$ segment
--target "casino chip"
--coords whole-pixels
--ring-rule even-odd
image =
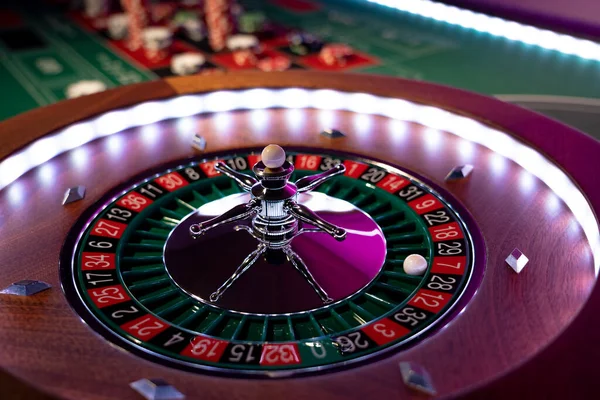
[[[182,26],[185,33],[187,37],[194,41],[198,42],[203,40],[205,36],[204,25],[202,21],[198,19],[190,19],[183,22]]]
[[[159,26],[145,28],[142,32],[144,49],[147,57],[154,60],[161,60],[167,57],[168,53],[168,50],[172,43],[172,33],[170,28]]]
[[[185,53],[174,55],[171,60],[171,70],[174,74],[179,75],[190,75],[199,72],[202,67],[206,62],[206,58],[202,54],[189,52]]]
[[[293,53],[301,56],[306,54],[318,52],[322,49],[324,44],[322,40],[315,36],[311,34],[302,32],[296,32],[288,35],[289,48]]]
[[[118,40],[122,40],[127,36],[129,19],[128,15],[125,13],[116,13],[108,17],[107,21],[107,25],[108,33],[111,39]]]
[[[91,94],[101,92],[107,89],[106,84],[101,81],[97,80],[84,80],[72,84],[68,86],[65,92],[67,98],[69,99]]]
[[[282,55],[278,55],[274,56],[266,57],[259,60],[256,65],[259,69],[266,72],[279,71],[284,71],[290,68],[291,64],[291,61],[289,57]]]
[[[255,66],[257,62],[257,57],[255,53],[249,49],[244,50],[239,50],[232,53],[233,59],[236,64],[237,65],[242,67]]]
[[[342,66],[346,64],[347,58],[353,54],[353,49],[345,44],[329,44],[324,46],[321,50],[319,54],[319,60],[328,66],[332,66],[337,65]]]
[[[236,34],[238,35],[233,35],[227,38],[226,45],[227,48],[232,51],[239,50],[243,50],[247,49],[256,48],[259,46],[259,41],[257,37],[253,35],[245,34]]]

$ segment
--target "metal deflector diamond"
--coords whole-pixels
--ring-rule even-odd
[[[450,181],[463,179],[469,176],[474,168],[473,165],[465,164],[467,165],[462,165],[454,167],[448,174],[445,178],[446,181]]]
[[[520,273],[523,268],[525,267],[529,260],[517,247],[511,253],[505,260],[505,261],[515,272]]]
[[[81,200],[85,197],[86,188],[83,186],[76,186],[68,189],[65,193],[62,204],[64,205],[75,202]]]
[[[436,395],[437,391],[436,391],[431,378],[428,372],[424,368],[417,364],[412,362],[400,362],[399,365],[404,383],[411,389],[430,395]]]
[[[203,152],[206,148],[207,142],[205,138],[198,134],[196,134],[192,140],[192,148],[199,151]]]
[[[21,296],[30,296],[51,288],[51,285],[42,281],[32,280],[23,280],[16,282],[1,291],[0,292],[1,294],[5,294]]]
[[[141,379],[131,383],[130,387],[136,391],[141,395],[148,400],[170,400],[185,399],[185,395],[180,392],[175,388],[162,379]]]
[[[321,135],[323,135],[323,136],[334,139],[337,138],[345,137],[345,134],[342,132],[338,130],[334,129],[326,129],[321,132]]]

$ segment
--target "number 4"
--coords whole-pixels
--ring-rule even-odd
[[[164,343],[163,347],[168,347],[172,345],[180,342],[185,340],[185,339],[180,332],[178,332],[172,336],[168,341]]]

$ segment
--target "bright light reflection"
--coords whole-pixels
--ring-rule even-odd
[[[503,156],[499,154],[492,154],[489,159],[492,172],[496,175],[503,175],[505,172],[507,168],[508,164],[508,160]]]
[[[25,194],[24,185],[20,182],[16,182],[7,189],[8,200],[11,206],[16,207],[22,205],[22,200],[23,202]]]
[[[61,149],[59,147],[59,141],[53,136],[41,139],[35,142],[26,149],[26,153],[28,157],[31,164],[38,162],[41,164],[61,153]]]
[[[8,185],[19,177],[26,172],[38,164],[34,164],[33,160],[30,162],[25,151],[22,151],[3,161],[0,165],[0,189]]]
[[[185,117],[178,119],[175,124],[177,132],[182,135],[192,135],[194,134],[194,130],[196,126],[196,122],[194,118],[190,117]]]
[[[123,153],[122,152],[124,149],[124,143],[125,141],[122,135],[114,135],[106,139],[106,145],[108,149],[111,156],[118,156]]]
[[[78,168],[84,167],[88,162],[90,160],[88,147],[79,147],[71,151],[70,158],[72,163]]]
[[[173,117],[185,117],[194,115],[203,112],[203,108],[204,104],[200,96],[188,95],[175,98],[171,100],[167,100],[164,106],[167,110],[167,113]]]
[[[373,118],[371,115],[361,114],[354,114],[353,120],[355,129],[356,129],[357,133],[361,134],[368,133],[371,127],[373,122]]]
[[[519,175],[519,186],[521,190],[521,192],[527,194],[532,192],[536,185],[535,178],[532,174],[525,170],[521,170],[520,174]]]
[[[163,105],[158,102],[146,102],[131,108],[132,118],[136,123],[136,125],[144,125],[154,123],[162,120],[167,118],[166,109]]]
[[[362,93],[358,93],[354,94],[351,94],[348,100],[348,105],[347,109],[354,112],[368,114],[373,114],[378,112],[378,106],[381,102],[379,98],[370,94]]]
[[[402,121],[393,119],[389,119],[388,126],[389,131],[394,141],[398,142],[405,139],[408,135],[409,129],[409,123]]]
[[[160,135],[160,129],[158,125],[156,124],[150,124],[152,125],[147,125],[142,127],[141,132],[142,139],[145,144],[148,145],[154,145],[159,137]]]
[[[464,161],[472,159],[473,155],[475,151],[475,145],[473,142],[465,140],[461,140],[458,146],[459,154],[460,158]]]
[[[553,192],[549,192],[545,201],[545,207],[547,212],[551,215],[556,216],[560,210],[561,202],[560,198],[554,193]]]
[[[138,125],[138,121],[130,121],[129,118],[132,114],[125,111],[124,109],[120,111],[116,111],[105,114],[96,119],[92,128],[92,124],[88,124],[91,132],[86,133],[92,137],[95,135],[100,136],[107,136],[121,131],[130,127]]]
[[[416,111],[416,105],[405,100],[397,99],[390,99],[384,102],[379,113],[384,116],[399,120],[407,121],[411,121]]]
[[[216,112],[229,111],[234,110],[240,108],[238,103],[239,101],[239,96],[236,96],[233,92],[229,91],[221,91],[217,92],[214,92],[204,95],[204,99],[205,109],[206,112]]]
[[[53,179],[55,174],[55,166],[51,163],[47,163],[40,166],[37,172],[38,180],[42,182],[43,186],[47,186],[53,183]]]
[[[424,138],[425,146],[428,152],[437,152],[441,148],[442,142],[442,132],[436,129],[432,128],[426,128],[424,134]]]
[[[221,133],[225,132],[229,130],[232,124],[233,117],[231,113],[227,112],[220,112],[215,114],[211,120],[217,130]]]
[[[247,101],[240,103],[240,108],[254,109],[258,110],[262,110],[267,108],[271,108],[277,103],[277,99],[275,94],[268,90],[260,88],[261,89],[252,89],[245,91],[244,96],[241,97]]]
[[[309,92],[303,89],[295,88],[288,89],[283,89],[280,94],[280,106],[286,108],[305,108],[311,106]]]
[[[304,110],[293,108],[295,109],[289,109],[285,111],[284,115],[286,122],[287,127],[292,131],[297,131],[304,125],[306,118],[306,114]]]
[[[330,129],[334,128],[333,124],[334,125],[336,121],[335,114],[331,111],[326,110],[322,110],[318,112],[318,119],[322,129]]]
[[[262,109],[258,109],[250,112],[250,119],[253,129],[259,132],[263,132],[267,126],[270,118],[270,114],[266,110]]]
[[[344,100],[347,98],[341,93],[333,90],[323,89],[321,90],[316,90],[312,96],[313,100],[312,104],[315,108],[323,110],[339,110],[344,109]]]
[[[478,13],[429,0],[368,0],[367,1],[410,13],[470,29],[515,41],[539,46],[546,49],[555,50],[564,54],[575,55],[587,59],[600,60],[600,44],[571,36],[543,29]]]

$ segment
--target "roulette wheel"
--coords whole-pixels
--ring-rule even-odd
[[[48,396],[52,398],[135,399],[143,392],[150,398],[340,398],[499,397],[533,394],[549,396],[586,395],[598,385],[588,378],[597,352],[593,345],[600,295],[594,288],[599,262],[600,243],[596,218],[600,197],[592,171],[599,166],[600,145],[588,136],[537,114],[484,96],[432,84],[384,77],[299,72],[226,74],[172,79],[129,86],[60,103],[13,118],[0,125],[1,227],[0,362],[3,395]]]

